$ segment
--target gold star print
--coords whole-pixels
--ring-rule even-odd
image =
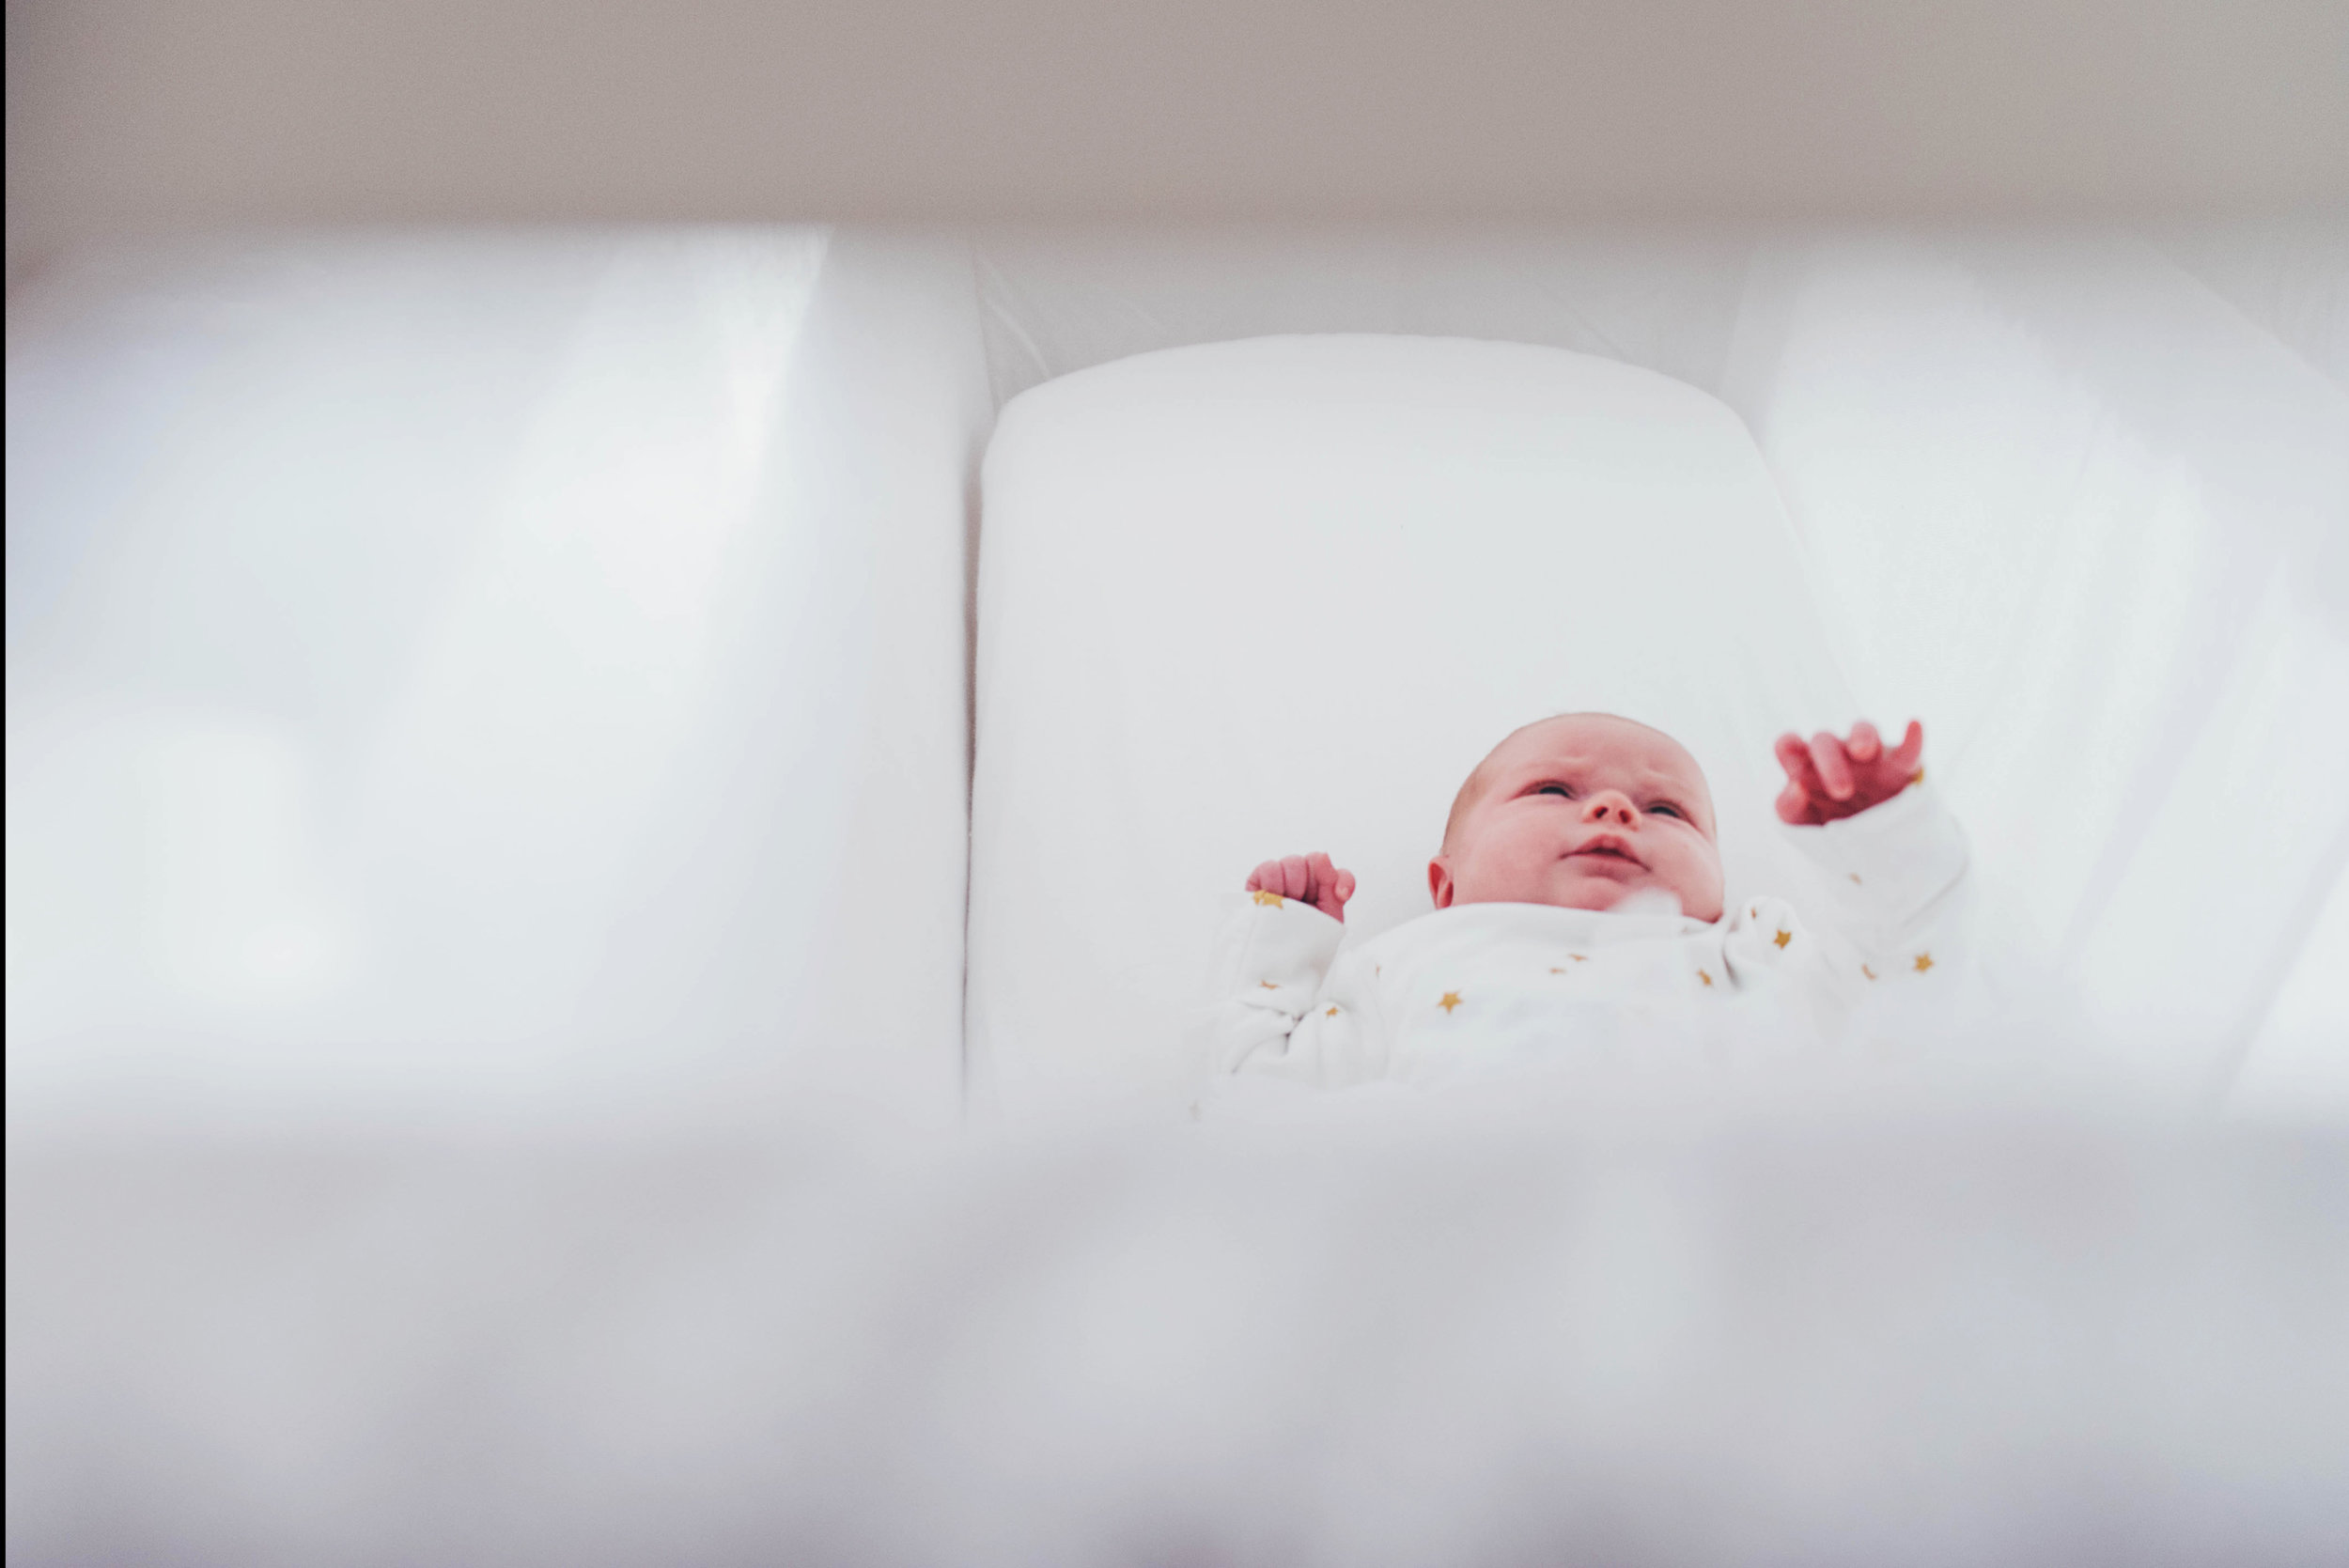
[[[1268,990],[1280,988],[1276,983],[1268,982],[1260,982],[1261,987]]]
[[[1704,986],[1709,987],[1714,986],[1714,980],[1706,970],[1699,970],[1699,977]]]
[[[1438,1003],[1449,1016],[1453,1010],[1462,1003],[1462,998],[1457,991],[1446,991]]]
[[[1907,782],[1911,784],[1921,784],[1925,779],[1925,769],[1921,766],[1912,772]]]
[[[1579,963],[1589,961],[1586,955],[1569,953],[1568,956],[1576,962]]]
[[[1773,939],[1776,946],[1782,950],[1789,944],[1792,939],[1791,931],[1781,928],[1776,934]]]
[[[1923,972],[1929,970],[1934,967],[1934,961],[1929,953],[1921,953],[1916,956],[1913,967],[1917,972]]]
[[[1268,890],[1257,890],[1253,894],[1253,900],[1258,906],[1278,907],[1285,902],[1283,896]]]
[[[1554,975],[1568,972],[1563,967],[1551,967],[1548,971]]]
[[[1878,978],[1871,968],[1863,963],[1860,967],[1864,976],[1872,981]]]
[[[1338,1015],[1339,1010],[1336,1006],[1332,1005],[1326,1010],[1326,1016],[1330,1017],[1334,1017]]]
[[[1849,879],[1856,885],[1862,885],[1862,880],[1859,874],[1849,874]]]

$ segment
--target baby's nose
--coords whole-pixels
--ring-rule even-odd
[[[1637,813],[1628,799],[1619,791],[1604,790],[1590,798],[1586,803],[1583,815],[1586,823],[1610,823],[1627,827],[1635,824]]]

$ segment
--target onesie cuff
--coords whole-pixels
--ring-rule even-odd
[[[1958,880],[1968,862],[1964,831],[1932,786],[1921,781],[1890,800],[1855,815],[1821,825],[1781,825],[1781,832],[1819,872],[1835,902],[1872,924],[1899,923],[1921,911]]]
[[[1346,934],[1345,924],[1311,905],[1271,893],[1229,894],[1226,928],[1233,939],[1226,967],[1226,990],[1240,992],[1249,1001],[1299,1014],[1312,1002]]]

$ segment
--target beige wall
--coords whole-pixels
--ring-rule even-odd
[[[61,244],[156,227],[228,222],[1050,217],[1480,219],[2204,215],[2349,206],[2349,0],[1985,0],[1982,3],[1426,0],[832,0],[821,5],[710,0],[8,0],[8,241],[10,273]]]

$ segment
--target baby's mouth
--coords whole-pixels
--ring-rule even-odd
[[[1615,860],[1644,868],[1644,864],[1631,849],[1626,842],[1611,834],[1601,834],[1594,837],[1569,852],[1567,858],[1588,856]]]

